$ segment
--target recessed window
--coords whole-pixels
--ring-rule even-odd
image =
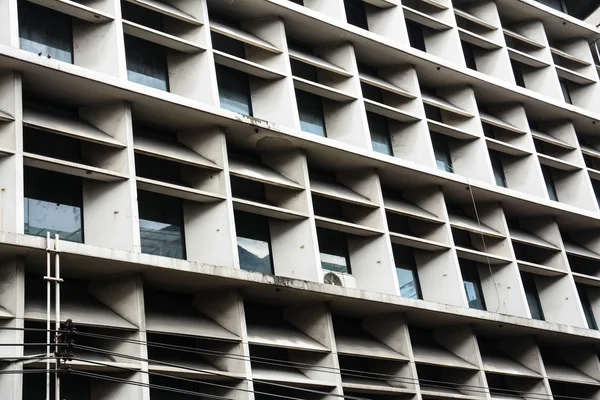
[[[440,170],[450,172],[454,172],[452,163],[452,159],[450,153],[447,139],[445,136],[432,132],[431,136],[437,167]]]
[[[591,303],[589,297],[588,292],[585,286],[577,283],[577,289],[578,293],[582,306],[586,319],[587,324],[589,329],[598,330],[598,326],[596,321]]]
[[[415,259],[412,249],[408,247],[399,245],[393,245],[393,251],[397,275],[401,297],[420,299],[422,298]]]
[[[507,184],[503,166],[502,161],[499,154],[495,151],[490,151],[489,153],[495,180],[495,181],[498,186],[507,187]]]
[[[267,217],[235,210],[235,221],[237,240],[237,245],[240,265],[241,269],[249,271],[260,272],[266,274],[273,274],[273,266],[269,222]]]
[[[367,112],[367,117],[373,150],[380,153],[388,155],[393,155],[391,140],[389,132],[388,123],[386,118],[377,114]]]
[[[532,274],[521,272],[521,277],[531,315],[532,319],[544,320],[544,316],[534,276]]]
[[[438,107],[433,106],[429,104],[424,104],[424,108],[425,112],[427,118],[438,122],[443,122],[441,111]]]
[[[145,178],[182,186],[189,186],[183,182],[180,177],[180,165],[176,162],[168,160],[136,153],[135,156],[135,161],[136,175]]]
[[[545,5],[562,12],[567,12],[567,9],[564,0],[535,0],[538,2]]]
[[[290,62],[292,73],[294,76],[308,80],[314,82],[318,82],[318,75],[317,68],[311,65],[297,60],[291,59]]]
[[[460,264],[461,272],[463,280],[465,293],[468,301],[469,308],[472,308],[482,310],[486,310],[480,279],[476,264],[470,261],[460,259]]]
[[[549,167],[545,166],[541,166],[542,170],[543,176],[549,197],[551,200],[555,201],[559,201],[557,193],[553,176],[551,171]]]
[[[300,126],[302,131],[325,137],[327,136],[323,110],[323,105],[321,97],[315,95],[310,93],[299,90],[296,90],[296,98],[300,121]]]
[[[240,41],[224,35],[220,34],[216,32],[211,32],[211,39],[213,48],[216,50],[233,55],[240,58],[245,58],[245,50],[244,43]]]
[[[516,84],[521,87],[526,88],[523,73],[523,68],[522,64],[513,60],[511,60],[511,64]]]
[[[338,272],[347,273],[351,273],[350,261],[346,235],[344,233],[322,228],[317,228],[317,233],[321,263],[322,269]]]
[[[142,253],[181,259],[186,259],[185,248],[183,214],[183,205],[181,199],[150,192],[138,190],[139,223]]]
[[[83,204],[82,191],[83,183],[81,178],[35,168],[24,167],[24,234],[46,237],[48,231],[52,237],[58,233],[61,240],[66,240],[76,242],[83,242]]]
[[[303,0],[288,0],[299,5],[304,6]]]
[[[465,58],[466,65],[468,68],[476,71],[477,69],[476,61],[473,46],[469,43],[462,41],[461,42],[462,47],[463,51],[463,54]]]
[[[591,180],[593,190],[599,207],[600,207],[600,182],[596,180]]]
[[[73,48],[72,21],[71,17],[51,9],[34,4],[28,1],[18,1],[19,30],[20,44],[21,49],[49,58],[69,63],[73,63]]]
[[[252,108],[249,84],[248,76],[244,73],[218,64],[216,68],[220,102],[220,106],[225,109],[245,115],[252,116]]]
[[[368,30],[368,25],[365,6],[364,2],[361,0],[344,0],[344,4],[346,17],[348,23],[363,29]]]
[[[166,49],[160,45],[125,34],[125,43],[128,80],[150,87],[165,91],[169,91],[167,60]]]
[[[423,29],[421,25],[409,20],[406,20],[406,24],[409,41],[410,46],[414,48],[418,49],[422,51],[426,51]]]
[[[269,203],[266,198],[265,191],[265,184],[261,182],[256,181],[235,176],[231,176],[230,179],[233,197],[257,202],[265,204]]]
[[[567,83],[564,79],[560,78],[559,77],[559,81],[561,89],[565,102],[570,103],[568,104],[573,104],[568,84]]]

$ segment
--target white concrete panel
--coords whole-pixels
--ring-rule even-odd
[[[19,47],[18,6],[18,0],[7,0],[0,3],[0,44],[16,47]]]

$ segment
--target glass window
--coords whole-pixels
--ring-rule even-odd
[[[461,259],[459,261],[466,295],[469,307],[475,309],[486,310],[485,302],[483,296],[479,274],[475,263]]]
[[[469,43],[462,41],[461,42],[463,52],[465,59],[466,65],[468,68],[476,71],[477,69],[476,60],[475,58],[473,46]]]
[[[565,102],[570,103],[568,104],[573,104],[572,101],[569,88],[567,83],[564,79],[560,78],[559,81],[562,92]]]
[[[248,76],[244,73],[218,64],[216,68],[219,93],[220,103],[221,108],[242,114],[252,116],[252,108],[249,84]]]
[[[393,251],[401,297],[420,299],[422,298],[416,264],[412,248],[399,245],[393,245]]]
[[[418,49],[422,51],[426,51],[426,49],[424,37],[423,30],[422,26],[410,20],[406,20],[406,24],[410,46],[414,48]]]
[[[564,0],[535,0],[538,2],[562,12],[566,12],[566,8],[565,5]]]
[[[327,136],[323,110],[322,100],[319,96],[299,90],[296,90],[296,99],[298,108],[301,130],[310,133],[323,137]]]
[[[185,259],[185,248],[183,214],[183,205],[181,199],[150,192],[139,190],[138,195],[139,221],[142,253],[181,259]]]
[[[544,320],[544,316],[543,311],[539,297],[537,288],[534,276],[528,273],[521,272],[521,277],[531,315],[533,319]]]
[[[388,155],[393,155],[391,140],[389,132],[388,123],[387,119],[384,117],[373,113],[367,112],[368,123],[372,144],[373,150],[380,153]]]
[[[368,26],[366,14],[365,5],[362,0],[344,0],[344,4],[347,22],[351,24],[366,30],[368,29]]]
[[[269,224],[268,218],[258,215],[235,210],[235,220],[238,252],[241,269],[249,271],[260,272],[266,274],[273,274],[273,264],[272,260]]]
[[[498,186],[507,187],[507,184],[502,163],[500,156],[497,152],[493,151],[489,152],[495,180],[495,181]]]
[[[40,169],[24,167],[24,233],[26,234],[45,237],[48,230],[52,237],[58,232],[60,239],[77,242],[83,242],[83,208],[82,189],[83,183],[81,178]]]
[[[577,283],[577,289],[589,329],[598,330],[598,326],[594,315],[592,307],[587,290],[585,286]]]
[[[322,268],[326,270],[345,273],[351,273],[350,262],[346,234],[322,228],[317,228],[318,241]]]
[[[543,176],[548,193],[550,199],[555,201],[559,201],[552,173],[550,169],[546,166],[542,166],[542,170]]]
[[[434,151],[437,167],[440,171],[441,170],[449,172],[454,172],[453,169],[452,161],[448,145],[447,139],[445,136],[432,132],[431,137]]]
[[[126,62],[127,66],[128,80],[150,87],[165,91],[169,91],[168,74],[165,48],[157,44],[134,37],[129,35],[125,35]]]
[[[32,3],[28,1],[19,1],[18,4],[20,45],[21,49],[47,57],[69,63],[73,63],[73,52],[72,21],[70,16]]]
[[[521,64],[513,60],[511,60],[511,64],[516,84],[521,87],[525,88],[526,86],[525,85],[523,73],[523,68]]]

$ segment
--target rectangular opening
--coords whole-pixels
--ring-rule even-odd
[[[387,118],[371,112],[367,112],[368,125],[370,133],[372,146],[374,151],[387,155],[393,156],[393,151]]]
[[[534,319],[541,320],[545,319],[534,276],[532,274],[525,272],[520,272],[523,285],[528,305],[530,310],[531,316]]]
[[[417,23],[407,19],[405,19],[408,34],[409,42],[410,46],[419,50],[426,52],[426,48],[424,36],[424,32],[425,28],[421,25]]]
[[[576,284],[578,294],[585,316],[587,324],[589,329],[598,330],[598,326],[589,296],[587,286],[582,284]]]
[[[260,272],[266,274],[273,274],[274,272],[272,256],[271,239],[269,224],[269,219],[263,216],[236,210],[234,212],[239,260],[241,269],[249,271]]]
[[[347,234],[344,233],[323,228],[317,228],[317,232],[320,256],[321,260],[321,265],[324,270],[350,274],[351,270],[349,252],[347,240]]]
[[[463,280],[464,288],[468,303],[469,308],[472,308],[482,310],[486,310],[486,307],[478,269],[476,263],[469,260],[459,259],[460,268]]]
[[[221,65],[216,65],[217,80],[219,90],[220,106],[225,109],[249,116],[253,116],[249,79],[247,74],[243,72]]]
[[[327,137],[327,132],[324,115],[323,100],[320,96],[297,89],[295,91],[300,123],[300,127],[302,131],[314,134],[323,137]]]
[[[396,270],[400,291],[400,295],[407,298],[422,299],[421,291],[417,267],[413,249],[409,247],[395,244],[392,245],[392,246]]]
[[[344,0],[344,6],[346,17],[348,23],[363,29],[368,30],[368,24],[366,11],[366,7],[365,3],[361,0]]]
[[[507,188],[507,183],[505,175],[502,161],[502,157],[499,152],[493,150],[489,150],[489,154],[493,172],[496,185]]]
[[[169,91],[169,86],[167,60],[167,52],[166,48],[157,44],[129,35],[125,34],[125,44],[127,71],[128,79],[133,82],[164,91]]]

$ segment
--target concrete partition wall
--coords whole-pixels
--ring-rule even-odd
[[[425,46],[427,53],[432,54],[454,64],[464,67],[466,66],[465,59],[463,55],[462,47],[459,35],[452,5],[448,1],[448,9],[441,10],[423,2],[426,6],[436,10],[435,13],[427,13],[439,19],[452,27],[449,29],[438,31],[432,29],[428,29],[423,32],[424,36]]]
[[[129,179],[113,182],[103,182],[87,179],[83,179],[83,196],[85,237],[84,238],[86,244],[132,251],[139,251],[140,243],[139,224],[137,206],[137,196],[135,182],[135,165],[133,151],[132,119],[130,105],[123,102],[116,102],[106,104],[84,107],[79,110],[80,117],[128,147],[121,149],[112,149],[96,154],[90,153],[90,157],[98,167],[121,173],[129,177]]]
[[[367,237],[360,237],[356,236],[348,237],[348,245],[350,256],[350,263],[352,267],[352,275],[356,278],[357,288],[382,293],[399,295],[399,290],[385,212],[379,177],[374,170],[365,170],[361,171],[348,171],[337,175],[338,180],[351,189],[380,207],[366,214],[359,223],[363,225],[383,231],[382,235]]]
[[[73,54],[75,64],[101,73],[127,79],[125,53],[123,31],[121,20],[121,4],[119,0],[97,0],[86,2],[85,5],[98,10],[115,19],[102,23],[92,23],[72,17],[73,25]]]
[[[512,261],[510,263],[499,265],[478,264],[478,270],[486,306],[489,311],[496,311],[503,314],[514,315],[524,317],[529,317],[529,310],[520,277],[520,273],[516,262]],[[510,242],[510,236],[504,212],[499,203],[482,207],[478,205],[477,210],[482,223],[507,236],[499,241],[492,241],[486,240],[485,247],[488,253],[515,260],[514,252]],[[481,235],[472,234],[474,241],[482,241]]]
[[[273,45],[281,51],[278,55],[253,46],[245,45],[246,57],[249,60],[283,73],[285,77],[274,80],[266,80],[255,78],[250,78],[253,114],[256,117],[294,128],[300,129],[299,119],[295,96],[284,23],[279,17],[242,22],[243,29]]]
[[[280,276],[317,282],[322,282],[323,276],[320,260],[315,222],[311,217],[295,221],[285,221],[271,218],[269,220],[271,236],[271,244],[273,251],[273,262],[276,275]],[[309,215],[313,215],[307,162],[305,155],[301,151],[269,153],[262,155],[262,162],[280,174],[304,187],[303,191],[298,192],[290,199],[288,190],[270,185],[265,185],[266,194],[267,198],[285,198],[284,202],[277,202],[281,207]]]
[[[352,45],[346,42],[335,45],[315,48],[315,55],[340,67],[352,74],[349,78],[335,82],[331,82],[330,86],[356,97],[358,99],[345,103],[340,103],[326,100],[323,105],[327,137],[365,149],[371,149],[371,141],[361,89],[356,56]]]
[[[19,47],[18,17],[18,0],[2,0],[0,3],[0,44],[15,47]]]
[[[346,21],[346,18],[344,4],[344,0],[329,0],[325,1],[321,0],[303,0],[304,6],[305,7],[324,14],[329,17],[337,19],[337,20]]]
[[[226,196],[225,200],[209,203],[203,203],[191,201],[184,201],[184,221],[186,236],[186,244],[187,260],[230,267],[239,267],[231,193],[225,134],[219,127],[205,130],[182,132],[178,134],[178,140],[192,150],[216,164],[222,171],[188,170],[186,179],[191,186],[197,189]]]
[[[457,256],[455,251],[449,250],[436,251],[438,252],[421,251],[415,252],[415,259],[417,266],[423,298],[425,300],[441,303],[466,307],[467,302]],[[425,209],[433,213],[443,220],[448,222],[448,215],[443,194],[438,187],[425,194],[414,194],[409,192],[404,194],[407,199],[415,202]],[[446,222],[439,233],[441,243],[452,244],[450,225]]]
[[[435,160],[434,153],[425,116],[423,105],[420,96],[420,87],[416,71],[412,65],[403,65],[382,69],[378,71],[381,78],[417,96],[416,98],[406,103],[403,109],[408,113],[420,116],[422,119],[412,123],[403,123],[390,119],[388,123],[391,142],[394,156],[423,165],[434,168],[435,166]]]
[[[12,318],[0,319],[0,343],[24,343],[24,331],[19,329],[24,328],[24,259],[19,257],[12,257],[0,260],[0,305],[2,311],[12,315]],[[6,398],[18,400],[22,399],[22,389],[23,375],[18,373],[13,374],[4,374],[0,375],[0,391]],[[23,356],[24,347],[20,346],[2,346],[0,349],[1,358],[6,358]],[[23,363],[7,364],[2,370],[19,370],[23,368]]]
[[[563,43],[557,45],[558,49],[589,63],[589,65],[581,66],[574,71],[594,81],[593,83],[582,85],[572,85],[568,87],[573,104],[595,113],[600,113],[600,85],[598,72],[595,63],[588,41],[582,38]]]
[[[408,37],[404,15],[402,8],[400,4],[383,8],[372,6],[366,4],[366,12],[369,31],[378,34],[399,44],[405,46],[409,45]]]
[[[542,48],[534,49],[528,52],[533,56],[549,64],[548,66],[528,71],[524,71],[523,75],[524,83],[527,88],[552,98],[559,101],[565,101],[560,86],[549,47],[549,44],[542,21],[538,20],[532,20],[507,27],[518,33],[542,45]]]
[[[0,74],[0,111],[14,119],[12,121],[0,122],[0,147],[6,150],[7,155],[0,155],[0,230],[9,232],[24,233],[23,167],[22,102],[22,82],[20,74],[12,71],[6,71]]]

